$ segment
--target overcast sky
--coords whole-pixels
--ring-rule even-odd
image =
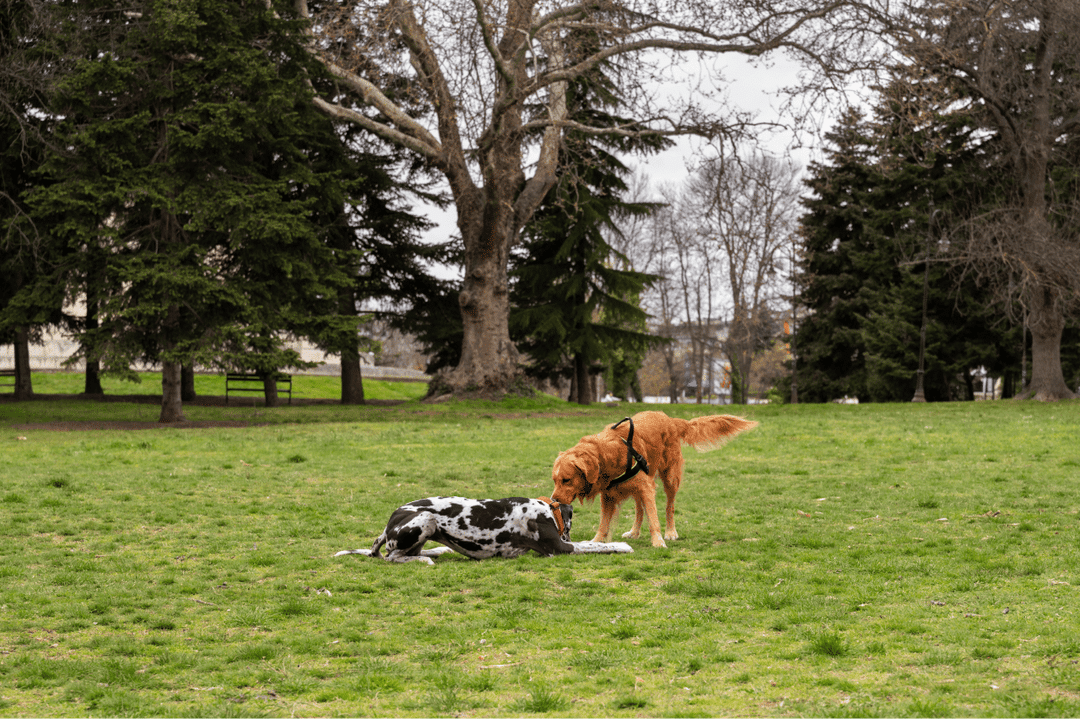
[[[722,59],[730,103],[742,109],[753,111],[758,121],[769,122],[781,120],[781,106],[786,98],[776,95],[777,91],[796,82],[798,71],[797,63],[781,57],[775,58],[769,66],[757,66],[739,56],[730,56]],[[642,168],[649,177],[653,187],[663,184],[682,184],[698,159],[712,152],[705,141],[697,138],[680,137],[673,148],[655,156],[625,158],[628,165]],[[810,161],[818,158],[818,140],[811,129],[807,128],[797,137],[791,132],[762,133],[758,139],[763,147],[774,154],[794,159],[798,167],[805,169]],[[413,208],[439,224],[427,234],[432,242],[441,242],[457,234],[455,209],[442,210],[427,206]],[[824,121],[824,129],[829,129],[830,119],[813,117],[807,125],[821,125]],[[447,267],[446,273],[439,273],[445,277],[452,277],[456,272]]]

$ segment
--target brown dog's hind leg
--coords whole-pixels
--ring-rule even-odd
[[[666,490],[666,530],[663,537],[667,540],[676,540],[679,536],[675,526],[674,511],[675,498],[676,490]]]
[[[644,509],[648,519],[651,542],[653,547],[665,547],[667,546],[661,534],[660,527],[655,498],[655,492],[646,492],[642,498],[645,504]]]

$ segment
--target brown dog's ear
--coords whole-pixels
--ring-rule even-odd
[[[580,451],[585,448],[579,447],[574,464],[582,474],[591,487],[586,497],[582,498],[582,504],[585,498],[592,499],[602,488],[597,485],[599,478],[599,462],[595,448],[591,447],[584,451]]]

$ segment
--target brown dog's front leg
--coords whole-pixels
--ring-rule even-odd
[[[612,533],[612,524],[617,517],[618,509],[618,502],[606,495],[601,495],[601,514],[600,523],[596,535],[592,541],[597,542],[610,542]]]
[[[644,512],[644,506],[639,496],[634,495],[635,507],[635,519],[631,529],[623,534],[623,538],[629,538],[636,539],[640,537],[640,530],[643,522]]]

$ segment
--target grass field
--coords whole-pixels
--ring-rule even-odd
[[[744,408],[761,426],[714,453],[686,452],[687,472],[677,511],[681,538],[660,551],[637,539],[634,554],[475,561],[451,554],[430,567],[331,555],[339,549],[369,546],[396,505],[427,495],[539,496],[550,492],[550,466],[557,452],[640,407],[578,409],[552,399],[381,407],[310,406],[258,409],[258,427],[219,429],[57,432],[23,428],[23,423],[83,418],[148,419],[151,410],[138,404],[42,401],[0,407],[0,716],[506,716],[1075,716],[1080,715],[1080,449],[1080,404],[985,403]],[[600,509],[597,503],[575,507],[574,540],[591,539]],[[190,407],[189,419],[229,418],[232,408]],[[663,409],[686,418],[707,412],[685,404]],[[631,510],[625,507],[616,531],[628,529]]]
[[[401,382],[377,380],[364,378],[365,398],[388,400],[410,400],[422,398],[428,388],[425,382]],[[305,375],[294,375],[292,385],[293,397],[300,399],[340,399],[340,377]],[[32,385],[37,394],[78,394],[83,392],[85,379],[81,373],[32,373]],[[106,395],[161,395],[161,374],[148,372],[138,374],[139,382],[126,381],[110,377],[103,377],[102,385]],[[224,396],[226,388],[224,374],[195,374],[195,389],[197,395]],[[238,396],[237,403],[251,405],[250,398],[262,396],[253,392]],[[288,401],[283,395],[282,402]]]

